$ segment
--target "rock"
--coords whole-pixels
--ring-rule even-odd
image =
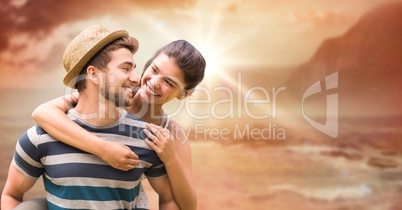
[[[382,168],[395,168],[399,166],[399,163],[395,160],[387,158],[373,157],[371,157],[368,162],[368,165],[375,167]]]
[[[360,154],[354,153],[349,153],[338,150],[334,151],[323,151],[319,153],[322,155],[324,155],[334,157],[344,157],[345,159],[352,160],[362,160],[363,158],[364,157]]]
[[[396,150],[384,150],[380,153],[387,156],[395,156],[399,154],[400,153]]]

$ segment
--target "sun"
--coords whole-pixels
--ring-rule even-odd
[[[206,69],[207,68],[213,70],[211,69],[217,70],[222,68],[222,64],[219,60],[224,59],[223,55],[222,55],[214,50],[212,46],[201,45],[198,49],[201,53],[206,61],[207,65]]]
[[[224,55],[218,52],[211,46],[205,44],[200,46],[198,49],[200,51],[204,58],[206,62],[205,78],[204,79],[206,83],[206,84],[210,85],[215,82],[222,79],[227,79],[227,77],[225,77],[225,70],[226,72],[225,66],[222,61],[226,59],[225,58]]]
[[[202,115],[204,110],[210,114],[213,110],[217,103],[222,102],[222,98],[235,96],[240,99],[232,102],[236,105],[242,98],[237,95],[244,93],[248,89],[247,84],[241,81],[241,74],[246,72],[237,72],[253,63],[252,56],[241,57],[246,53],[240,50],[245,49],[244,44],[250,37],[254,31],[244,30],[241,26],[237,25],[235,29],[237,33],[231,33],[234,31],[227,31],[228,27],[225,13],[215,7],[216,6],[208,1],[198,1],[197,5],[192,8],[184,10],[176,10],[174,16],[161,20],[151,16],[148,18],[141,18],[141,21],[145,21],[147,26],[153,26],[146,29],[153,35],[158,34],[158,37],[152,40],[153,46],[158,42],[162,42],[183,39],[188,41],[201,52],[206,62],[206,67],[203,81],[196,87],[193,95],[187,99],[187,103],[180,101],[172,103],[164,107],[168,109],[169,115],[175,115],[180,118],[180,121],[186,124],[194,121],[188,113],[190,111],[200,111]],[[218,108],[226,107],[226,103],[222,105]],[[141,12],[141,15],[147,16],[149,15]],[[208,104],[203,102],[210,100]]]
[[[208,20],[200,19],[195,19],[196,24],[193,25],[193,31],[200,32],[195,35],[194,45],[201,53],[206,61],[206,66],[205,75],[204,79],[202,83],[208,88],[212,88],[218,84],[224,82],[230,85],[235,85],[235,80],[228,76],[231,69],[231,66],[236,65],[237,61],[231,58],[228,53],[235,44],[230,41],[232,40],[227,40],[227,42],[222,41],[222,23],[223,14],[219,12],[215,11],[208,15]],[[210,12],[198,9],[198,13],[202,13],[204,15],[198,14],[193,14],[194,16],[206,18],[204,16]]]

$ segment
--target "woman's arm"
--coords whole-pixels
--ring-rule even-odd
[[[97,156],[113,167],[117,169],[126,171],[135,168],[139,163],[138,156],[131,151],[126,145],[115,142],[106,141],[90,133],[75,123],[65,114],[70,107],[71,107],[68,101],[77,102],[78,94],[77,93],[64,97],[60,97],[40,105],[32,112],[32,117],[45,131],[59,140],[67,144]]]
[[[159,201],[159,209],[162,210],[180,210],[179,206],[177,204],[172,193],[171,186],[168,176],[164,176],[160,177],[147,179],[152,187],[158,195]]]
[[[155,135],[152,134],[145,129],[145,132],[151,139],[154,143],[146,140],[146,142],[158,155],[164,163],[169,179],[174,197],[177,203],[181,209],[197,209],[197,197],[195,188],[193,184],[192,176],[191,153],[190,145],[185,135],[183,128],[175,122],[171,122],[169,126],[169,130],[163,129],[159,126],[152,124],[147,124],[147,126]],[[171,133],[175,134],[174,137]]]

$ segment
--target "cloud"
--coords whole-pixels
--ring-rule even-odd
[[[299,24],[303,23],[310,24],[316,26],[328,25],[339,24],[343,24],[352,22],[356,19],[354,15],[343,12],[323,11],[314,11],[304,12],[295,11],[288,13],[288,14],[286,18],[286,22],[292,24]]]
[[[100,1],[90,0],[81,1],[69,0],[59,0],[55,1],[41,0],[2,0],[2,5],[0,9],[0,71],[3,76],[0,79],[0,89],[15,86],[21,78],[31,78],[23,84],[26,85],[35,77],[41,77],[51,71],[62,69],[60,59],[66,45],[82,28],[82,24],[88,21],[92,22],[103,21],[106,19],[129,20],[136,11],[143,13],[150,11],[191,8],[196,3],[195,0],[156,0],[148,1],[138,0],[122,1],[104,0]],[[123,21],[124,24],[130,21]]]
[[[184,1],[178,0],[150,1],[137,0],[123,1],[104,0],[100,1],[90,0],[81,1],[61,0],[54,1],[44,0],[9,0],[4,3],[0,9],[0,29],[2,32],[0,35],[0,52],[7,49],[10,45],[9,39],[16,34],[25,33],[40,38],[47,35],[49,32],[61,24],[69,23],[105,15],[110,15],[116,17],[124,17],[128,14],[139,8],[149,9],[158,8],[184,8],[192,6],[195,0],[188,0]]]

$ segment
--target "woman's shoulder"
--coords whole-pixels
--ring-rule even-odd
[[[167,128],[172,131],[173,130],[178,129],[182,129],[182,126],[176,121],[170,118],[170,119],[168,123]]]
[[[176,121],[171,119],[168,125],[168,130],[173,134],[174,138],[180,142],[185,143],[187,142],[188,136],[188,135],[190,132],[189,128],[187,129],[183,127]]]

